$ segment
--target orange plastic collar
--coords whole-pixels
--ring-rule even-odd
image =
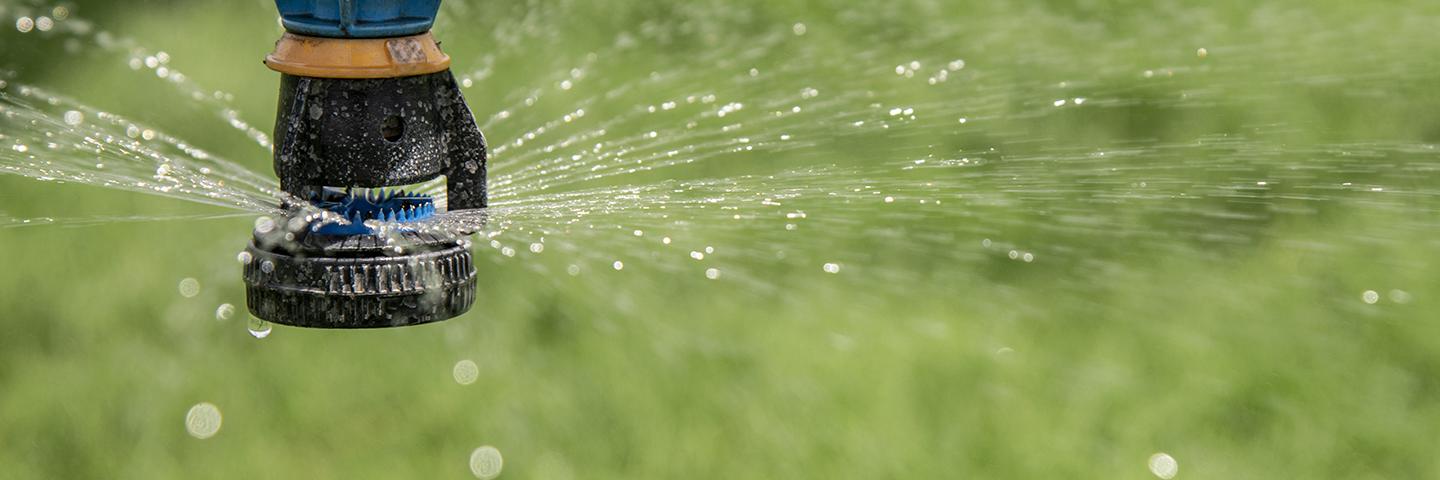
[[[286,33],[276,43],[275,51],[266,57],[265,63],[270,69],[286,74],[311,77],[352,79],[405,77],[440,72],[449,68],[450,58],[442,52],[430,32],[419,35],[389,38],[355,39],[312,37]]]

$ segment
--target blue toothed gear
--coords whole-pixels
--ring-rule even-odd
[[[350,236],[376,233],[373,229],[365,225],[364,221],[371,220],[405,223],[414,222],[432,217],[435,213],[433,198],[428,195],[397,190],[375,192],[359,195],[333,188],[325,188],[317,198],[312,199],[312,203],[318,207],[340,215],[349,220],[348,224],[333,222],[317,222],[311,226],[311,231],[318,234],[333,236]]]

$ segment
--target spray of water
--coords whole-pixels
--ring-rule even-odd
[[[476,232],[504,258],[561,252],[574,259],[570,266],[650,263],[660,270],[698,272],[712,279],[746,279],[735,266],[757,260],[806,262],[829,274],[879,260],[836,237],[868,239],[893,251],[927,253],[945,264],[966,265],[996,257],[1025,263],[1066,261],[1076,271],[1098,266],[1115,241],[1159,253],[1195,256],[1217,246],[1259,243],[1273,225],[1343,207],[1401,216],[1419,217],[1436,202],[1431,162],[1434,145],[1371,138],[1313,141],[1312,126],[1285,112],[1246,112],[1243,124],[1162,127],[1240,110],[1301,84],[1345,95],[1381,86],[1402,88],[1435,76],[1431,64],[1396,66],[1346,49],[1344,32],[1294,25],[1296,33],[1164,51],[1143,40],[1099,50],[1057,48],[1052,36],[991,53],[1002,29],[991,27],[957,48],[961,27],[891,35],[884,29],[866,30],[855,43],[870,46],[839,57],[804,23],[773,27],[758,35],[689,32],[707,47],[682,61],[637,47],[640,42],[673,41],[685,27],[626,33],[579,58],[555,57],[528,87],[492,92],[495,70],[541,45],[563,42],[547,26],[554,12],[537,9],[491,34],[495,47],[456,72],[466,91],[492,99],[477,116],[492,142],[492,209],[440,215],[420,228]],[[33,86],[7,84],[0,95],[0,172],[46,181],[81,183],[166,196],[262,215],[278,215],[283,197],[270,176],[258,174],[157,130]],[[172,66],[180,61],[119,38],[73,16],[50,30],[116,54],[137,71],[151,72],[176,87],[177,101],[203,105],[268,152],[268,138],[240,120],[227,95],[202,88]],[[1022,17],[1016,26],[1051,25],[1062,35],[1080,28],[1045,18]],[[464,18],[471,6],[447,1],[447,18]],[[444,203],[443,182],[422,187]],[[95,218],[59,221],[76,225],[121,219]],[[50,223],[36,219],[6,219],[4,225]],[[1252,65],[1285,65],[1256,73]],[[695,18],[716,13],[696,6]],[[725,19],[699,24],[718,28]]]

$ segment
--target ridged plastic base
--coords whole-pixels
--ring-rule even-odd
[[[292,326],[318,328],[377,328],[415,325],[448,319],[467,312],[475,300],[476,276],[468,241],[422,235],[409,238],[405,250],[419,252],[410,254],[386,254],[384,249],[377,247],[355,249],[339,244],[327,249],[311,251],[309,255],[295,255],[260,248],[254,241],[247,247],[250,260],[244,267],[248,306],[252,314],[267,321]]]

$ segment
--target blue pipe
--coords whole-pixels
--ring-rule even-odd
[[[416,35],[431,30],[441,0],[275,0],[284,27],[288,32],[302,35],[335,38],[377,38]]]

